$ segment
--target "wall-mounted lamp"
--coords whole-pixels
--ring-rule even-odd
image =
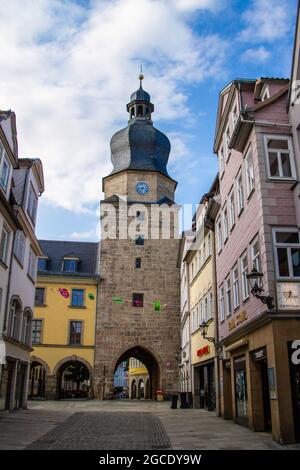
[[[248,274],[246,276],[249,282],[251,289],[251,294],[257,298],[264,304],[266,304],[269,310],[272,310],[274,307],[273,301],[273,297],[269,296],[266,296],[262,295],[263,290],[265,290],[260,286],[262,285],[261,281],[264,274],[258,271],[257,270],[255,266],[254,265],[252,271]]]
[[[208,328],[211,323],[214,320],[211,318],[206,322],[202,321],[204,322],[199,326],[201,334],[202,334],[203,338],[210,342],[215,343],[215,338],[206,336],[207,334]]]

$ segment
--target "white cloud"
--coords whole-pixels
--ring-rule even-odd
[[[242,17],[246,27],[240,34],[240,39],[254,43],[264,41],[271,42],[285,36],[289,31],[292,16],[290,10],[290,0],[253,0],[250,7],[245,11]]]
[[[0,4],[0,30],[5,42],[0,55],[0,104],[2,109],[13,109],[17,114],[20,156],[40,156],[44,165],[46,188],[44,196],[50,203],[76,212],[91,211],[101,196],[101,178],[111,170],[109,141],[113,132],[126,125],[127,115],[125,106],[130,94],[138,86],[137,77],[140,62],[144,63],[145,77],[145,88],[150,91],[156,108],[153,120],[164,119],[175,121],[190,114],[183,85],[223,75],[227,44],[217,35],[197,36],[187,21],[183,10],[214,9],[218,1],[200,0],[177,1],[175,6],[164,0],[100,0],[92,2],[89,8],[84,8],[70,0],[36,0],[33,9],[32,0],[11,0]]]
[[[75,231],[62,237],[64,239],[68,239],[76,241],[92,240],[95,239],[99,240],[100,238],[100,230],[99,223],[95,229],[94,229],[86,231]]]
[[[222,0],[171,0],[176,8],[181,11],[194,12],[192,11],[199,10],[208,10],[215,11],[220,9],[224,3]]]
[[[263,63],[271,57],[271,53],[265,47],[261,46],[262,47],[248,49],[243,52],[242,61],[245,62]]]

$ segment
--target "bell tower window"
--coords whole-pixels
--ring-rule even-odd
[[[139,104],[137,113],[138,117],[143,117],[143,107],[144,106],[140,105]]]
[[[135,116],[135,109],[133,106],[131,109],[131,118],[134,118]]]

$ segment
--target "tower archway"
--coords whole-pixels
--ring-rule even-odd
[[[134,358],[144,364],[148,371],[149,376],[148,383],[148,399],[156,399],[156,391],[160,386],[160,369],[159,364],[156,358],[150,351],[145,348],[141,346],[136,346],[127,350],[120,356],[115,365],[114,372],[118,368],[119,364],[124,361],[128,361],[130,358]],[[141,382],[140,380],[138,384],[135,380],[136,395],[138,398],[140,389]],[[145,397],[145,392],[143,389],[143,394]],[[145,385],[144,382],[143,380],[143,385]]]

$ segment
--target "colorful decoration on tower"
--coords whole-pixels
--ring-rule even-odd
[[[93,293],[89,293],[88,296],[88,297],[90,300],[94,300],[95,298]]]
[[[65,297],[63,298],[68,299],[70,296],[70,294],[68,290],[64,288],[59,288],[58,291],[62,297]]]

